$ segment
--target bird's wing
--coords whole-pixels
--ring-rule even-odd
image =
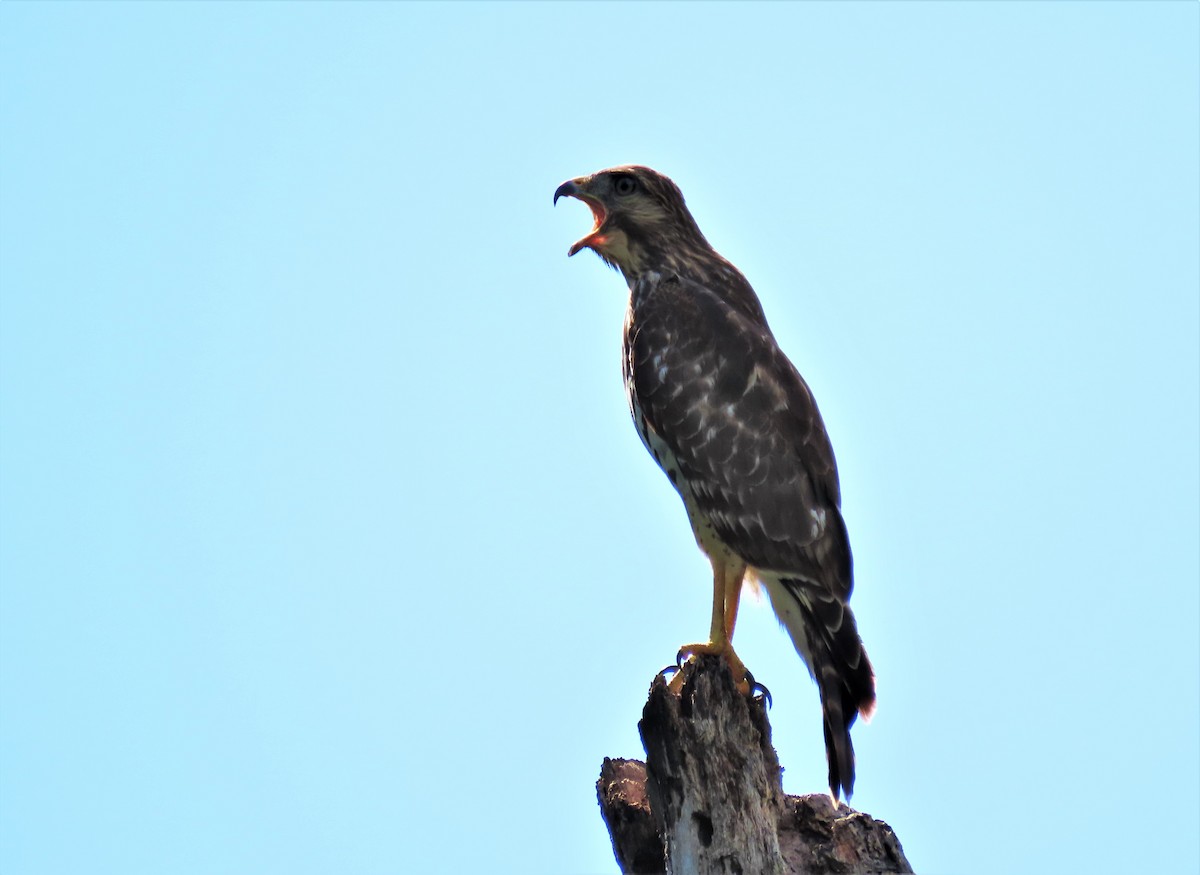
[[[797,574],[825,585],[840,602],[850,597],[851,553],[840,511],[840,496],[834,454],[810,390],[765,325],[726,303],[712,289],[671,276],[634,291],[641,300],[627,327],[625,368],[629,387],[649,425],[670,448],[701,511],[710,519],[721,539],[753,567]]]

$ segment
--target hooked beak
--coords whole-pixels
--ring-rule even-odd
[[[554,201],[555,205],[560,197],[573,197],[585,203],[592,211],[595,223],[593,229],[586,235],[572,245],[568,251],[568,257],[572,256],[585,247],[593,248],[607,242],[607,238],[601,233],[601,228],[606,218],[607,214],[601,201],[586,192],[587,177],[581,177],[576,179],[566,181],[555,190]]]
[[[568,180],[560,185],[555,191],[553,201],[555,205],[560,198],[564,196],[577,196],[580,189],[575,180]]]

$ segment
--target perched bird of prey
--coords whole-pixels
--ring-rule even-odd
[[[854,752],[849,731],[859,713],[869,717],[875,702],[874,675],[848,604],[852,589],[852,557],[840,506],[839,480],[831,445],[809,387],[775,341],[755,292],[740,271],[710,246],[686,206],[681,191],[669,178],[645,166],[620,166],[564,182],[553,197],[575,197],[589,206],[596,222],[593,230],[570,247],[569,256],[587,247],[624,275],[630,294],[624,329],[623,370],[630,411],[644,444],[680,494],[697,541],[713,568],[713,607],[709,641],[684,646],[680,653],[723,655],[744,691],[748,674],[731,644],[743,580],[756,581],[766,589],[772,606],[818,686],[821,699],[831,795],[851,797],[855,778]]]

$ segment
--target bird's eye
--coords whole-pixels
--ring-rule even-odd
[[[615,190],[617,194],[623,196],[631,194],[637,189],[637,182],[632,176],[620,176],[615,183]]]

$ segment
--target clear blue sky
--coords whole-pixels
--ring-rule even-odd
[[[877,718],[858,728],[857,807],[892,823],[921,873],[1195,873],[1200,815],[1200,316],[1196,3],[796,4],[0,4],[0,869],[5,873],[616,873],[592,790],[603,756],[641,756],[635,725],[652,675],[708,626],[709,576],[676,497],[629,425],[617,359],[625,286],[592,255],[565,256],[591,219],[580,203],[550,204],[561,180],[622,162],[648,163],[676,179],[707,237],[751,278],[778,336],[816,392],[839,458],[858,579],[853,605],[880,679]],[[764,604],[747,604],[738,627],[739,652],[774,695],[773,727],[789,793],[821,791],[825,771],[816,690]]]

